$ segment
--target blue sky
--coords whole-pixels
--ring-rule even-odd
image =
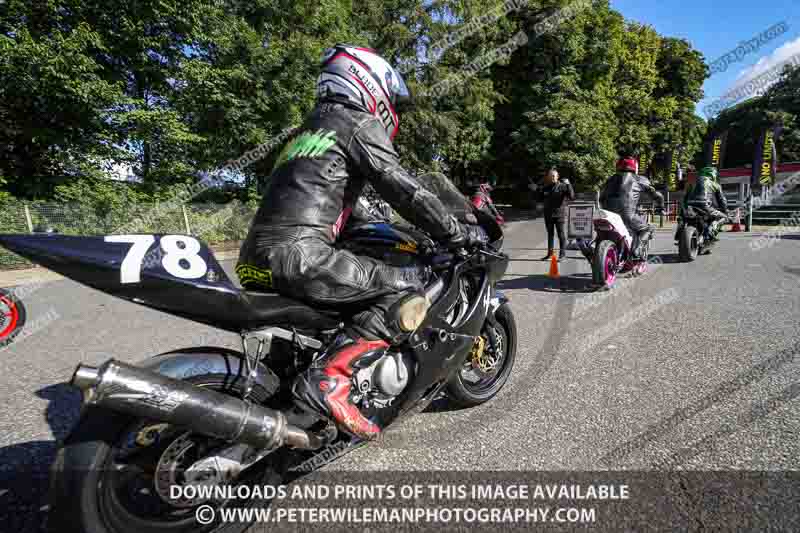
[[[738,46],[740,42],[754,38],[763,31],[778,23],[785,21],[789,27],[788,31],[744,57],[741,61],[729,65],[726,71],[713,74],[704,84],[705,99],[698,104],[697,113],[703,117],[702,108],[741,83],[800,53],[800,0],[764,0],[760,1],[736,0],[611,0],[612,7],[623,14],[627,19],[651,25],[662,35],[687,39],[703,55],[709,64]]]

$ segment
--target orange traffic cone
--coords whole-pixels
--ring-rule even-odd
[[[553,279],[559,279],[558,259],[555,251],[551,256],[550,270],[548,276]]]
[[[738,208],[736,211],[736,221],[733,225],[732,230],[732,232],[740,232],[742,231],[740,219],[740,211]]]

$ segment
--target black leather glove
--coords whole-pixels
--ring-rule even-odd
[[[457,250],[467,247],[469,240],[469,235],[467,227],[460,223],[456,223],[456,233],[446,242],[442,244],[449,250]]]
[[[485,242],[488,238],[484,230],[478,226],[460,224],[459,222],[457,234],[446,243],[446,247],[450,250],[457,250],[474,246]]]
[[[488,242],[488,235],[482,227],[475,225],[466,226],[469,237],[469,246],[481,245]]]

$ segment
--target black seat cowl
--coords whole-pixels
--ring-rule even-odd
[[[272,293],[252,292],[233,287],[226,287],[215,290],[189,285],[170,292],[159,285],[145,290],[138,286],[119,293],[118,296],[173,315],[235,333],[239,333],[272,327],[278,327],[290,330],[295,329],[299,332],[307,335],[338,328],[342,318],[338,313],[316,310],[301,302]]]
[[[320,331],[334,329],[340,324],[342,318],[337,312],[326,310],[322,311],[313,308],[299,301],[287,298],[275,293],[271,293],[251,291],[241,291],[239,298],[241,303],[242,327],[253,328],[272,327],[296,328],[300,330],[309,330]]]

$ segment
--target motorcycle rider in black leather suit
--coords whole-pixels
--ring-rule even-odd
[[[602,208],[620,215],[633,238],[632,252],[632,259],[641,259],[640,254],[641,244],[651,239],[655,230],[654,226],[650,225],[637,212],[640,199],[643,193],[651,197],[663,210],[664,204],[663,196],[654,188],[646,177],[638,175],[638,162],[632,158],[621,158],[617,164],[618,172],[608,180],[600,195],[600,203]]]
[[[729,220],[725,213],[728,209],[727,200],[718,181],[718,172],[716,168],[709,166],[702,169],[698,174],[694,184],[687,184],[686,193],[682,204],[684,208],[691,206],[713,223],[715,228]],[[710,238],[714,233],[711,228],[707,226],[705,238]]]
[[[504,219],[496,207],[491,197],[491,192],[494,190],[490,183],[484,182],[477,186],[473,192],[471,199],[471,203],[478,209],[482,209],[498,221],[498,223],[502,225]]]
[[[376,438],[381,428],[365,417],[351,399],[353,368],[361,363],[377,360],[391,344],[405,340],[422,321],[430,303],[421,295],[428,275],[425,267],[398,268],[336,248],[337,239],[365,185],[369,185],[404,218],[454,250],[480,239],[480,230],[460,222],[439,199],[402,168],[392,142],[398,130],[397,106],[409,103],[411,96],[400,74],[373,50],[339,43],[325,52],[317,85],[318,103],[301,127],[297,136],[286,145],[273,168],[270,182],[241,250],[237,273],[244,287],[278,292],[322,309],[349,309],[350,324],[331,349],[322,355],[294,384],[293,395],[298,406],[318,416],[332,417],[341,429],[363,439]],[[402,316],[415,316],[411,322]]]

